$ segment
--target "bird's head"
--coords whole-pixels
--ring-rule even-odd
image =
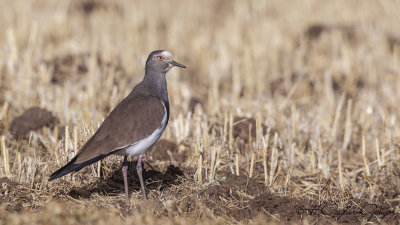
[[[177,66],[183,68],[187,68],[182,64],[175,61],[174,60],[172,55],[169,51],[163,50],[158,50],[151,52],[147,59],[146,64],[146,70],[153,70],[153,71],[165,73],[169,71],[172,67]]]

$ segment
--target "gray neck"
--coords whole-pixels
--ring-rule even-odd
[[[147,68],[146,67],[145,75],[141,84],[144,88],[148,90],[150,94],[159,97],[162,101],[167,102],[168,102],[167,82],[166,81],[165,73],[154,71]]]

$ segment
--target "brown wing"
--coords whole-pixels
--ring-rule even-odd
[[[151,96],[137,96],[132,98],[127,97],[106,117],[104,121],[95,133],[80,150],[77,154],[74,164],[78,164],[92,159],[100,155],[106,155],[113,151],[127,146],[139,140],[147,137],[160,127],[166,111],[163,104],[159,98]]]

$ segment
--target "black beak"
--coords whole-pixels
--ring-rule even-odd
[[[186,68],[186,66],[182,64],[175,61],[170,62],[171,65],[183,68]]]

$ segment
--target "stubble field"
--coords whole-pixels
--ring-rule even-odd
[[[211,1],[95,1],[26,1],[3,1],[0,14],[0,224],[238,224],[333,224],[398,223],[400,216],[400,15],[400,3],[396,1],[294,1]],[[149,200],[143,200],[135,170],[136,158],[130,158],[129,172],[130,206],[125,205],[120,156],[111,156],[80,171],[49,183],[49,175],[67,162],[94,132],[107,114],[143,77],[145,59],[155,49],[169,50],[188,69],[172,69],[167,75],[171,114],[168,126],[160,140],[144,158],[144,176]]]

